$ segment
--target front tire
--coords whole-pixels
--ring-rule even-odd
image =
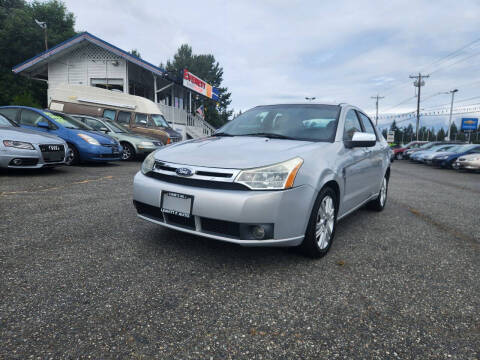
[[[125,143],[122,144],[123,147],[122,160],[126,161],[130,161],[134,159],[136,155],[134,148],[129,144]]]
[[[78,151],[74,145],[70,144],[68,144],[69,152],[66,159],[66,165],[69,166],[77,165],[80,161],[80,156]]]
[[[388,189],[388,177],[389,176],[385,175],[382,181],[382,183],[380,191],[378,196],[374,200],[370,201],[367,205],[368,208],[375,211],[382,211],[385,207],[387,199]]]
[[[321,190],[316,200],[311,213],[305,237],[300,247],[300,248],[305,255],[314,258],[320,258],[326,255],[330,248],[334,238],[336,225],[337,210],[337,196],[334,190],[330,187],[326,187]]]

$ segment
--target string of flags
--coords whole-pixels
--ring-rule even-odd
[[[383,119],[388,120],[395,120],[399,119],[400,120],[408,118],[415,114],[416,117],[416,111],[412,111],[410,112],[398,114],[380,115],[378,117],[379,120]],[[469,113],[480,112],[480,104],[474,104],[477,106],[472,106],[458,107],[453,109],[452,115],[464,113]],[[422,116],[434,116],[449,115],[450,111],[449,107],[444,109],[435,110],[427,111],[421,111],[420,114]]]

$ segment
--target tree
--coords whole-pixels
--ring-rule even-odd
[[[132,55],[137,57],[141,59],[142,58],[141,55],[137,49],[133,49],[130,51],[130,55],[131,53]]]
[[[442,141],[444,140],[446,135],[445,131],[442,126],[442,128],[437,132],[437,133],[436,137],[438,141]]]
[[[168,60],[165,67],[170,77],[175,77],[179,82],[183,76],[183,70],[187,69],[194,74],[213,86],[219,89],[219,98],[218,102],[200,97],[199,99],[193,99],[193,104],[197,107],[203,104],[205,117],[206,121],[215,127],[219,127],[226,123],[232,115],[233,111],[227,109],[231,102],[231,94],[226,87],[222,87],[223,77],[223,69],[212,54],[201,54],[199,55],[193,54],[192,47],[187,44],[183,44],[178,49],[172,60]]]
[[[46,22],[48,27],[48,42],[51,47],[75,35],[74,27],[75,19],[73,14],[69,12],[61,1],[51,0],[44,2],[37,1],[29,2],[22,0],[0,0],[0,105],[6,105],[14,103],[26,105],[46,106],[46,83],[26,78],[12,73],[12,67],[36,55],[45,50],[43,30],[35,23],[35,19]]]

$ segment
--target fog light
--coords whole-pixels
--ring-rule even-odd
[[[264,227],[260,225],[257,225],[252,228],[252,235],[253,235],[255,239],[260,240],[265,238],[265,229]]]
[[[18,158],[17,158],[12,161],[14,165],[18,166],[22,164],[22,160]]]

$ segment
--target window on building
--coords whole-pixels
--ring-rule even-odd
[[[114,110],[109,109],[105,109],[103,113],[103,117],[108,118],[112,120],[115,120],[116,111]]]
[[[127,125],[128,126],[130,124],[131,114],[130,112],[120,111],[118,114],[117,122],[123,125]]]
[[[125,80],[116,78],[117,79],[107,78],[92,78],[91,81],[91,86],[97,87],[110,90],[115,90],[123,92],[124,86],[124,81]]]

